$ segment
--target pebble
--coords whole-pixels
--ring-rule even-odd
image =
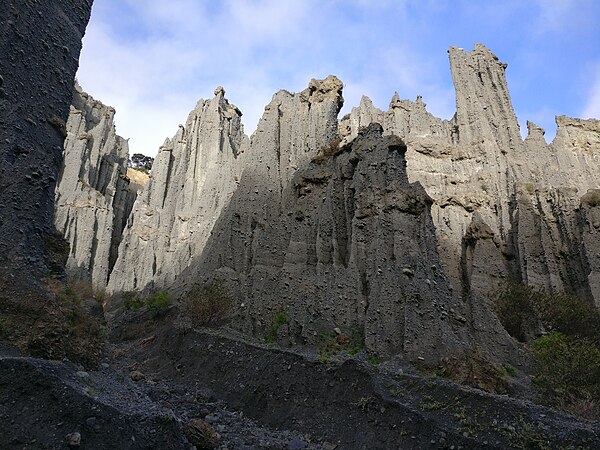
[[[308,447],[307,443],[299,439],[293,439],[288,442],[288,449],[291,450],[300,450],[304,449]]]
[[[141,372],[136,370],[131,372],[130,371],[129,377],[130,375],[131,380],[136,381],[141,381],[145,379],[145,375]]]
[[[74,432],[67,435],[67,440],[69,447],[74,448],[80,447],[81,443],[81,434],[78,432]]]

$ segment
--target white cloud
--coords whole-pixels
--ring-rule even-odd
[[[86,35],[78,78],[83,88],[96,98],[116,108],[118,133],[129,139],[132,151],[155,153],[165,138],[174,134],[198,99],[212,97],[216,85],[224,86],[229,100],[242,110],[246,134],[252,133],[266,105],[278,89],[299,91],[305,88],[311,78],[322,78],[330,74],[336,75],[346,84],[344,113],[358,104],[362,95],[368,95],[379,108],[386,110],[394,90],[409,100],[421,94],[430,112],[440,117],[450,118],[455,110],[454,94],[444,47],[437,53],[438,46],[425,47],[430,53],[422,54],[421,40],[443,32],[430,25],[429,17],[444,14],[439,2],[428,0],[420,2],[418,14],[414,14],[415,6],[405,1],[325,0],[226,0],[219,2],[208,0],[100,0],[95,3],[91,22]],[[539,4],[540,21],[556,26],[562,14],[573,14],[573,0],[537,0]],[[517,10],[518,0],[507,0],[495,6],[507,11],[506,20]],[[458,42],[473,42],[470,37],[444,37],[448,45]],[[475,2],[465,2],[464,8],[473,9]],[[498,8],[491,8],[488,13],[498,15]]]
[[[595,79],[589,92],[589,95],[585,106],[581,114],[583,118],[591,118],[600,119],[600,66],[596,71]]]

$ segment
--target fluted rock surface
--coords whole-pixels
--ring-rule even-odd
[[[110,278],[109,290],[128,290],[149,288],[167,284],[186,268],[192,258],[201,252],[214,224],[222,209],[228,202],[237,185],[240,168],[239,159],[247,143],[240,120],[241,112],[225,99],[223,89],[218,87],[212,100],[200,100],[189,116],[185,126],[181,125],[176,135],[162,146],[154,162],[150,181],[138,197],[123,236],[115,266]]]
[[[26,2],[19,0],[3,0],[0,5],[0,252],[0,300],[24,302],[26,292],[43,299],[43,288],[39,281],[41,277],[62,272],[63,250],[53,224],[54,191],[61,164],[65,122],[68,116],[74,78],[77,68],[82,39],[91,11],[92,0],[67,0],[59,2]]]
[[[241,112],[224,98],[224,89],[218,87],[212,100],[201,100],[174,138],[163,145],[154,163],[151,180],[137,201],[125,232],[118,259],[109,282],[109,290],[149,289],[168,285],[190,264],[191,260],[201,254],[217,220],[237,189],[245,189],[257,198],[248,198],[248,209],[266,197],[279,198],[284,185],[290,180],[299,166],[308,160],[337,135],[337,114],[341,105],[341,82],[333,76],[323,80],[312,80],[308,88],[299,94],[281,91],[274,95],[251,141],[245,136],[241,122]],[[259,180],[260,186],[238,186],[243,173]],[[253,213],[259,216],[264,213],[258,205]]]
[[[359,127],[376,120],[383,124],[386,133],[401,136],[407,143],[407,168],[410,181],[420,181],[433,200],[432,213],[444,266],[456,289],[466,295],[485,296],[508,277],[552,291],[566,291],[592,298],[599,304],[597,277],[597,259],[588,242],[591,228],[585,228],[590,213],[581,206],[581,197],[590,189],[599,188],[600,148],[599,121],[557,117],[558,131],[552,144],[546,145],[542,129],[529,121],[529,136],[523,141],[510,99],[504,73],[507,66],[482,45],[477,44],[472,52],[451,47],[449,54],[456,94],[457,112],[451,120],[440,120],[429,114],[420,98],[415,102],[400,99],[395,94],[386,113],[378,110],[365,98],[339,126],[347,142],[352,139]]]
[[[64,162],[56,192],[55,217],[56,228],[70,244],[70,252],[66,268],[70,275],[84,279],[90,277],[94,286],[104,289],[117,255],[117,251],[125,225],[137,193],[135,188],[131,187],[127,177],[128,145],[127,141],[115,133],[114,118],[115,110],[95,100],[75,85],[70,114],[66,126],[67,136],[64,147]]]
[[[254,187],[268,189],[254,172],[244,173],[238,190],[215,228],[201,258],[181,275],[180,280],[220,278],[226,281],[241,301],[234,323],[243,331],[257,335],[267,334],[276,314],[283,311],[288,319],[287,324],[279,331],[280,337],[292,344],[317,344],[322,333],[338,328],[345,334],[364,333],[366,348],[381,355],[403,354],[415,360],[421,358],[430,361],[468,346],[470,333],[466,326],[467,306],[452,293],[449,282],[441,269],[436,248],[437,241],[429,209],[431,201],[419,183],[408,183],[404,157],[407,146],[396,136],[382,137],[381,125],[373,124],[359,132],[356,139],[328,159],[316,158],[300,167],[290,182],[284,184],[283,195],[258,198],[253,191]]]

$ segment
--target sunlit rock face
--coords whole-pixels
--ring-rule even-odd
[[[70,252],[67,264],[67,271],[70,276],[81,278],[90,278],[95,287],[104,288],[108,280],[108,275],[115,262],[119,243],[137,192],[127,179],[128,142],[116,134],[114,122],[115,110],[95,100],[75,85],[70,113],[66,126],[67,135],[64,146],[64,161],[56,192],[55,219],[56,227],[70,244]]]
[[[599,121],[557,117],[558,133],[552,144],[546,144],[543,130],[529,121],[529,136],[522,140],[505,79],[506,65],[480,44],[471,52],[451,47],[449,57],[456,92],[457,112],[450,121],[431,116],[420,96],[413,103],[394,94],[387,112],[376,109],[367,97],[339,122],[337,117],[343,102],[341,81],[334,77],[311,81],[307,89],[295,94],[283,90],[274,95],[251,139],[243,133],[240,111],[227,100],[220,86],[211,100],[201,100],[176,135],[160,148],[150,181],[137,198],[123,231],[117,251],[109,254],[109,291],[169,289],[179,294],[199,283],[222,279],[237,303],[232,325],[249,334],[264,335],[278,312],[284,311],[288,320],[280,335],[290,343],[313,344],[324,329],[363,333],[368,348],[380,354],[430,359],[478,345],[490,355],[515,355],[515,349],[490,310],[489,295],[510,278],[551,291],[570,291],[599,303],[598,214]]]
[[[522,141],[510,99],[504,73],[507,66],[479,43],[472,52],[452,47],[449,54],[456,94],[457,112],[450,121],[437,119],[427,112],[420,97],[416,102],[401,99],[395,94],[386,113],[378,110],[365,98],[340,125],[341,132],[351,139],[360,127],[374,121],[382,122],[386,134],[395,134],[407,142],[407,170],[410,181],[420,181],[433,200],[432,214],[444,267],[456,289],[466,295],[485,296],[509,277],[552,291],[568,291],[593,299],[598,305],[598,260],[592,236],[597,232],[593,203],[583,201],[589,190],[599,188],[600,148],[600,121],[557,117],[558,133],[551,144],[545,144],[543,129],[528,121],[528,137]]]

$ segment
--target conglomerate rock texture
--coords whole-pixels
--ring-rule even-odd
[[[65,246],[55,232],[52,218],[55,187],[61,165],[65,129],[82,40],[91,10],[92,0],[39,1],[3,0],[0,4],[0,248],[0,303],[10,300],[24,301],[25,296],[43,298],[43,288],[40,282],[41,276],[61,272]]]
[[[454,326],[462,326],[461,303],[452,293],[448,282],[440,268],[435,235],[429,211],[430,199],[419,184],[410,185],[406,176],[404,154],[406,147],[395,135],[383,139],[381,125],[373,124],[359,132],[357,139],[326,160],[318,158],[299,169],[280,194],[266,197],[256,193],[265,192],[265,174],[243,172],[240,185],[227,210],[217,224],[200,260],[180,277],[185,280],[199,273],[226,280],[244,302],[238,311],[237,325],[250,334],[266,335],[277,312],[285,311],[288,323],[278,332],[291,344],[317,343],[322,332],[338,328],[345,334],[364,333],[366,347],[380,354],[391,355],[401,353],[418,358],[434,358],[465,345]]]
[[[119,251],[119,257],[109,281],[109,290],[126,290],[162,287],[172,282],[190,263],[193,257],[200,256],[218,218],[237,189],[243,168],[260,181],[260,187],[251,187],[257,199],[249,199],[263,204],[263,198],[280,197],[284,184],[291,179],[296,169],[337,135],[337,114],[341,105],[341,82],[332,77],[323,81],[313,81],[308,89],[297,95],[284,91],[277,93],[265,110],[265,114],[251,142],[243,133],[240,111],[226,100],[223,88],[217,88],[213,100],[200,100],[174,138],[165,142],[154,162],[152,179],[137,201]]]
[[[414,102],[393,97],[388,112],[379,111],[368,98],[338,123],[337,116],[342,104],[342,83],[335,77],[312,81],[303,93],[278,92],[267,107],[255,133],[249,139],[243,134],[240,111],[225,99],[223,89],[218,87],[212,100],[201,100],[174,138],[165,142],[156,159],[150,182],[138,197],[123,233],[114,269],[109,275],[109,291],[169,289],[181,293],[198,283],[222,279],[236,300],[233,324],[245,332],[259,335],[268,332],[276,315],[284,313],[288,323],[278,329],[279,338],[292,344],[314,343],[323,331],[335,329],[345,333],[363,332],[368,349],[383,355],[403,354],[409,357],[431,359],[478,344],[489,354],[515,357],[515,349],[490,310],[488,295],[509,279],[554,291],[568,291],[600,303],[599,211],[600,121],[557,117],[558,133],[551,145],[545,143],[542,129],[529,122],[529,136],[523,141],[508,92],[504,63],[479,43],[471,53],[455,47],[448,50],[456,94],[457,112],[450,121],[431,116],[420,97]]]
[[[85,93],[76,84],[70,114],[66,126],[67,136],[64,146],[64,162],[56,192],[55,219],[56,227],[70,243],[70,252],[67,267],[68,274],[81,280],[90,277],[94,286],[104,289],[108,280],[108,275],[114,264],[123,231],[137,193],[136,185],[131,186],[127,177],[128,142],[115,133],[114,118],[115,110],[102,104]]]
[[[528,122],[529,136],[523,141],[520,136],[519,127],[509,97],[504,71],[507,67],[479,43],[471,53],[454,47],[449,50],[452,73],[456,90],[457,112],[450,121],[437,119],[427,112],[420,97],[416,102],[401,100],[395,94],[386,113],[373,107],[367,98],[340,125],[341,132],[351,140],[359,128],[375,120],[383,124],[386,133],[401,136],[407,143],[407,170],[410,181],[420,181],[433,200],[432,211],[444,266],[455,288],[467,296],[473,294],[484,296],[508,278],[551,291],[567,291],[586,297],[600,305],[598,252],[597,190],[600,184],[600,121],[573,119],[563,116],[557,117],[557,135],[549,146],[543,138],[544,131],[533,123]]]

